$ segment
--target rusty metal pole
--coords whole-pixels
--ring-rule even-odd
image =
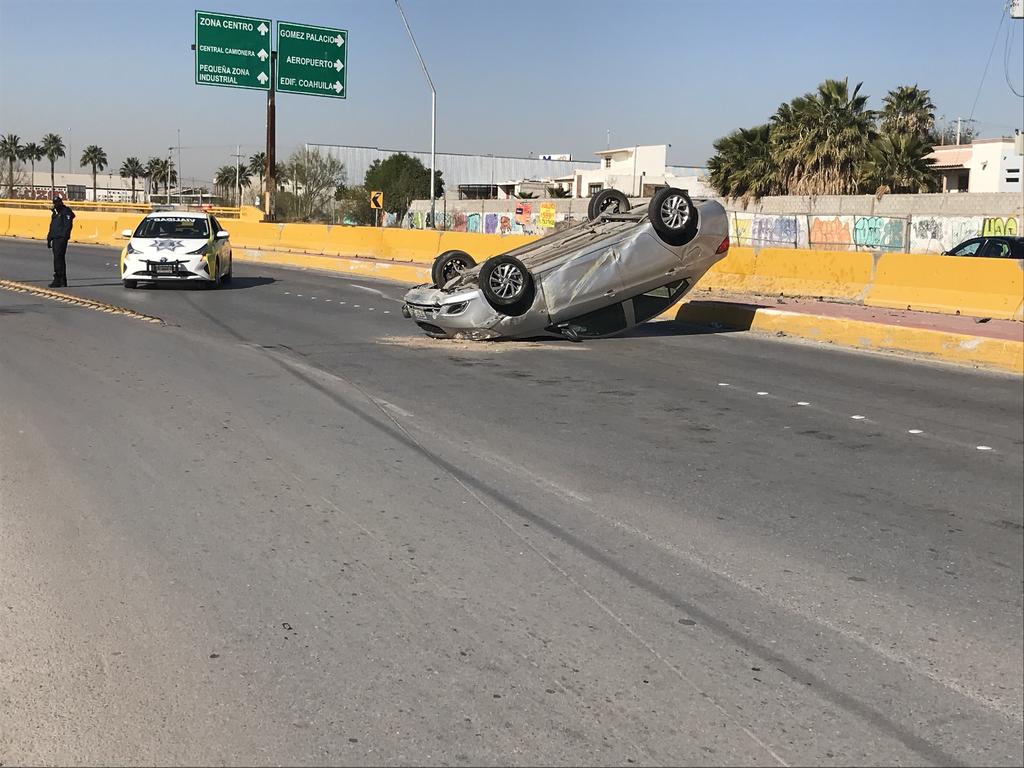
[[[266,157],[264,203],[264,221],[275,221],[274,204],[274,194],[276,187],[275,169],[276,165],[276,106],[275,102],[276,84],[276,67],[277,51],[271,51],[271,73],[270,88],[267,93],[266,144]]]

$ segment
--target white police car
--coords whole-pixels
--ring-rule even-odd
[[[224,282],[230,281],[232,274],[231,248],[228,234],[212,214],[178,211],[162,211],[148,214],[134,231],[124,229],[122,236],[130,239],[120,256],[120,271],[124,288],[134,289],[141,282],[174,281],[200,281],[218,287]]]

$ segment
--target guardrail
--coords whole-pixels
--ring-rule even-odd
[[[148,203],[135,203],[76,201],[67,201],[67,204],[74,209],[85,211],[123,213],[138,213],[145,214],[158,210],[180,210],[209,212],[216,216],[228,218],[239,218],[241,209],[237,207],[232,207],[205,205],[155,205]],[[0,207],[47,210],[53,205],[50,199],[10,198],[12,199],[0,199]]]

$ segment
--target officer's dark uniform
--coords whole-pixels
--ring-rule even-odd
[[[53,250],[54,278],[48,287],[67,287],[67,282],[65,257],[75,215],[73,211],[65,205],[60,197],[53,197],[53,210],[47,237],[47,246]]]

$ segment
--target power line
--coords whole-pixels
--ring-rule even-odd
[[[1012,21],[1008,28],[1004,48],[1004,74],[1007,84],[1012,92],[1019,97],[1024,98],[1024,93],[1017,91],[1012,82],[1010,76],[1009,62],[1013,36],[1015,35],[1016,26]]]
[[[1006,17],[1005,8],[1000,7],[1000,20],[993,42],[978,89],[969,117],[972,118],[987,74],[992,57],[998,41],[999,34]]]

